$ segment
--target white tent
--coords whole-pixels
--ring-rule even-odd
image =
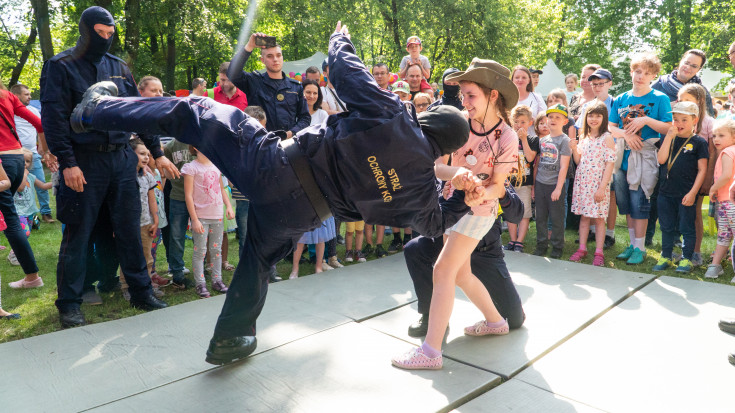
[[[546,64],[541,70],[544,72],[540,76],[538,87],[534,90],[545,98],[550,92],[550,91],[556,88],[560,88],[565,89],[565,81],[564,83],[565,75],[550,58],[546,63]]]

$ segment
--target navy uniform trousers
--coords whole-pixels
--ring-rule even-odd
[[[202,98],[171,99],[167,98],[112,98],[101,101],[94,113],[92,128],[99,130],[116,130],[172,136],[184,143],[191,144],[208,157],[233,184],[250,198],[247,235],[241,256],[215,329],[214,337],[225,338],[255,334],[255,323],[264,305],[268,287],[268,278],[270,267],[287,255],[295,241],[305,232],[322,225],[284,154],[278,138],[268,134],[259,123],[235,108],[223,105],[214,105],[210,99]]]
[[[75,308],[79,310],[86,274],[90,241],[93,237],[98,215],[105,214],[109,216],[115,239],[115,249],[132,298],[142,298],[151,293],[151,285],[142,248],[139,225],[141,210],[141,205],[136,176],[138,157],[128,145],[122,145],[120,149],[109,152],[100,152],[91,146],[75,145],[75,157],[87,183],[83,192],[77,192],[67,187],[61,174],[59,191],[57,195],[57,216],[65,225],[60,248],[57,267],[58,297],[55,304],[60,311],[65,312]]]

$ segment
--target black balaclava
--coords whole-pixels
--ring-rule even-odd
[[[113,17],[106,9],[96,6],[88,8],[83,12],[79,22],[79,28],[80,36],[77,42],[76,48],[78,53],[86,59],[94,63],[100,62],[102,58],[108,51],[112,43],[114,34],[108,39],[104,39],[95,32],[94,27],[95,24],[102,24],[108,26],[115,26],[115,22]]]
[[[459,96],[460,87],[457,85],[447,85],[444,81],[448,75],[452,74],[460,71],[455,68],[450,68],[445,70],[442,77],[443,86],[442,105],[448,105],[453,106],[460,110],[463,110],[462,102]]]
[[[470,131],[469,124],[466,119],[459,110],[450,105],[439,105],[426,110],[416,116],[423,134],[437,145],[442,155],[446,155],[451,153],[462,147],[468,140]]]

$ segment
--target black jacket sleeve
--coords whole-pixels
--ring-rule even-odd
[[[43,66],[40,82],[41,100],[43,106],[41,118],[49,150],[58,158],[60,170],[77,166],[72,145],[69,118],[73,108],[72,96],[67,79],[68,74],[62,63],[55,59],[49,59]]]
[[[505,196],[499,200],[500,205],[503,211],[503,219],[515,224],[519,224],[523,217],[524,210],[524,206],[520,198],[510,184],[505,187],[506,191]]]

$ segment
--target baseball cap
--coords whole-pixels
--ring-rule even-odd
[[[410,94],[410,88],[407,82],[401,80],[396,82],[392,85],[393,91],[394,92],[402,92]]]
[[[679,101],[672,107],[672,111],[669,113],[674,113],[685,114],[699,117],[699,108],[695,103],[686,101]]]
[[[539,69],[536,69],[530,68],[529,71],[534,74],[539,74],[539,75],[543,74],[543,71]]]
[[[419,37],[417,36],[410,36],[407,40],[407,46],[409,46],[411,44],[417,44],[421,45],[422,43]]]
[[[567,109],[564,105],[560,104],[557,104],[550,107],[545,111],[547,115],[551,113],[557,113],[561,114],[566,117],[568,117],[568,114]]]
[[[591,81],[595,79],[606,80],[610,80],[611,82],[613,78],[611,72],[605,69],[600,68],[602,69],[597,69],[593,74],[588,77],[588,81]]]

